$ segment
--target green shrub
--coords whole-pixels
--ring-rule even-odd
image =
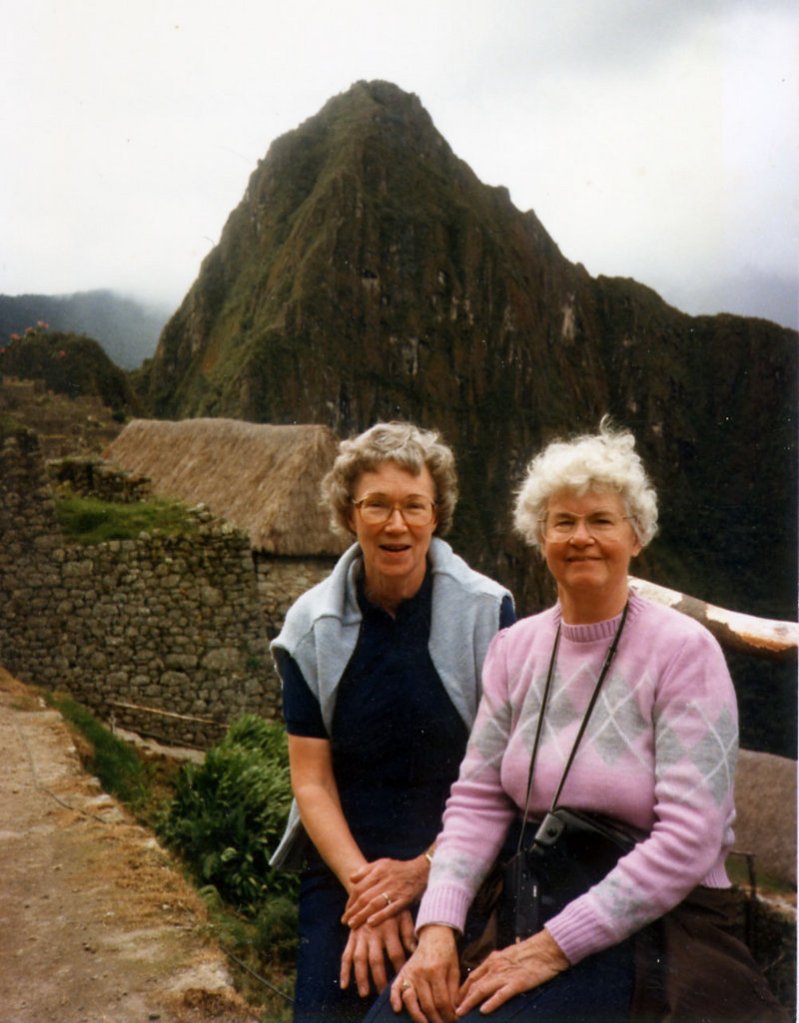
[[[220,745],[224,747],[234,747],[239,746],[259,753],[285,770],[288,783],[288,759],[286,735],[282,726],[267,721],[255,714],[243,714],[230,725]]]
[[[296,900],[285,896],[278,896],[265,902],[259,910],[254,923],[253,947],[265,960],[278,960],[282,962],[291,962],[296,954],[298,927],[298,908]]]
[[[96,340],[69,332],[51,331],[43,328],[28,328],[22,337],[6,347],[3,360],[5,373],[24,379],[44,381],[48,390],[74,398],[83,395],[96,395],[108,406],[114,409],[136,409],[137,403],[125,371],[114,364]]]
[[[268,897],[278,894],[294,895],[296,886],[294,877],[271,870],[268,861],[283,831],[291,799],[286,741],[282,727],[252,715],[245,715],[234,723],[220,743],[209,750],[202,765],[186,764],[178,776],[174,799],[160,829],[164,841],[179,853],[202,884],[214,886],[225,900],[248,913],[255,913]]]

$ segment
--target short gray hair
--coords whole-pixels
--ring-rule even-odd
[[[517,494],[514,512],[514,526],[530,546],[539,546],[542,538],[541,525],[546,516],[549,499],[559,491],[568,490],[581,495],[591,490],[616,492],[621,496],[639,542],[645,547],[656,534],[658,517],[657,496],[635,447],[635,438],[630,431],[616,429],[606,415],[600,422],[598,434],[582,435],[568,441],[556,440],[543,449],[528,465],[527,474]]]
[[[322,496],[330,508],[332,528],[340,535],[351,537],[352,531],[350,524],[353,490],[357,480],[363,473],[374,471],[383,463],[392,462],[415,475],[420,474],[426,466],[434,482],[437,515],[436,534],[445,535],[451,527],[458,496],[457,477],[453,452],[442,440],[438,432],[422,430],[410,423],[394,421],[378,423],[359,435],[342,441],[332,468],[322,481]]]

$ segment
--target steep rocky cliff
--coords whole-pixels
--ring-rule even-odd
[[[633,280],[590,277],[584,268],[566,260],[533,212],[516,210],[506,189],[484,186],[439,135],[417,97],[384,82],[359,82],[295,130],[274,141],[177,313],[166,326],[144,379],[147,401],[159,416],[224,415],[277,423],[318,421],[343,433],[364,428],[378,418],[403,417],[440,428],[458,452],[463,494],[453,541],[477,564],[510,582],[528,611],[547,598],[547,580],[526,552],[508,536],[511,492],[530,454],[555,434],[595,427],[605,411],[634,430],[662,496],[662,532],[637,571],[717,603],[779,618],[794,615],[796,333],[767,322],[730,316],[688,317]]]

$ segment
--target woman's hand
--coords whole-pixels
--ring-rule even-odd
[[[392,983],[390,1000],[393,1010],[398,1013],[404,1008],[416,1023],[451,1023],[455,1018],[455,1007],[460,979],[458,956],[454,931],[449,927],[441,925],[427,925],[420,931],[418,948]]]
[[[413,919],[408,911],[404,911],[375,927],[365,924],[360,927],[351,929],[348,941],[342,956],[340,975],[340,985],[343,990],[348,987],[353,974],[359,995],[366,997],[370,992],[370,973],[378,993],[387,986],[386,957],[397,973],[406,961],[406,954],[413,952],[416,946]]]
[[[517,994],[530,990],[551,979],[569,967],[569,962],[555,941],[545,929],[530,938],[492,953],[467,977],[458,994],[456,1011],[460,1017],[480,1004],[482,1013],[490,1013]]]
[[[350,876],[351,887],[342,922],[354,929],[366,923],[374,927],[410,906],[420,898],[427,883],[430,864],[424,854],[410,860],[379,859],[367,864]]]

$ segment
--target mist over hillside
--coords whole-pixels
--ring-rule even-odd
[[[0,345],[8,341],[13,333],[22,334],[28,328],[44,321],[51,329],[72,334],[84,334],[97,340],[114,363],[124,369],[131,370],[140,366],[155,350],[161,329],[173,310],[157,306],[105,289],[99,289],[67,295],[47,295],[29,294],[16,296],[0,295]]]

